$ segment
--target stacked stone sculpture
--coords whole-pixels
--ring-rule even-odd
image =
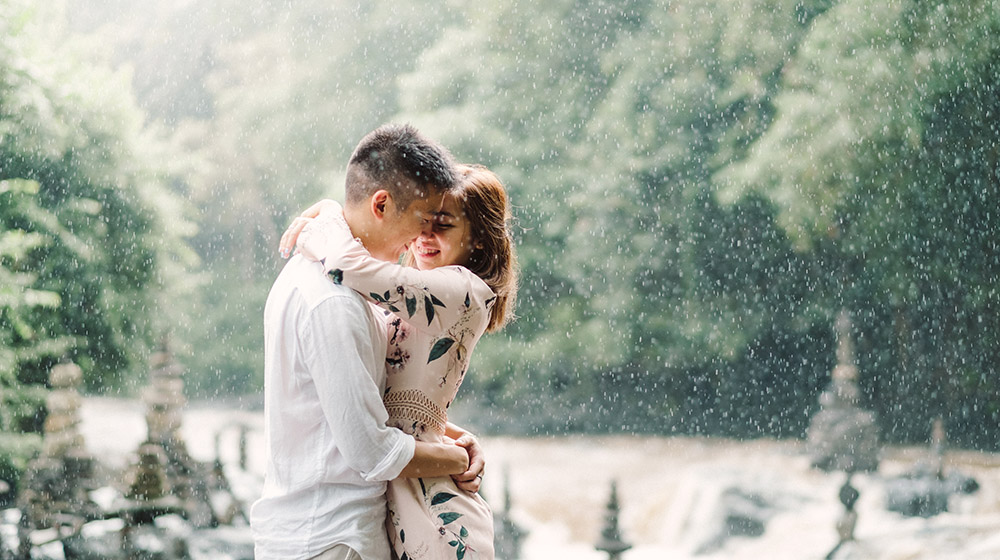
[[[82,370],[74,363],[64,362],[53,367],[50,373],[51,390],[46,401],[48,412],[44,425],[42,452],[30,463],[22,481],[17,504],[25,517],[26,525],[33,529],[66,526],[78,526],[97,515],[96,507],[88,498],[88,491],[93,489],[93,476],[94,460],[87,451],[82,436],[79,431],[81,398],[79,388],[82,382]]]
[[[504,485],[503,489],[504,507],[502,511],[494,512],[495,548],[496,557],[505,560],[519,560],[521,553],[521,542],[526,532],[513,521],[511,514],[511,499],[509,487],[509,472],[505,467],[504,472]]]
[[[864,472],[874,471],[878,468],[880,448],[874,414],[860,407],[860,390],[857,384],[858,372],[856,367],[850,333],[851,325],[847,312],[842,310],[836,322],[838,343],[837,354],[837,364],[832,373],[830,386],[819,396],[820,409],[812,419],[807,434],[812,466],[825,471]]]
[[[612,481],[610,498],[606,507],[605,518],[605,525],[601,532],[601,536],[595,548],[600,551],[606,552],[609,556],[609,560],[618,560],[624,552],[630,549],[631,545],[625,542],[622,534],[619,528],[618,519],[620,510],[617,493],[617,486],[615,481]]]
[[[212,509],[209,494],[209,485],[216,479],[210,466],[202,464],[191,457],[181,434],[183,409],[187,402],[184,392],[183,368],[174,362],[165,342],[159,351],[153,354],[150,360],[149,384],[143,392],[142,399],[146,406],[147,440],[138,448],[139,462],[132,470],[127,480],[129,497],[133,499],[144,496],[149,499],[178,501],[188,520],[198,527],[208,527],[217,525],[218,521]],[[157,498],[152,498],[153,482],[161,478],[161,489],[156,490]],[[174,504],[160,504],[169,508]]]

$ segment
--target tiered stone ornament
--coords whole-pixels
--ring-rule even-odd
[[[837,364],[833,370],[831,384],[819,397],[820,409],[812,419],[808,432],[808,445],[812,460],[812,466],[825,471],[843,471],[848,473],[876,471],[879,463],[879,451],[878,433],[874,415],[860,407],[860,390],[857,384],[858,374],[850,335],[851,325],[847,311],[842,311],[835,322],[838,342],[837,355]]]
[[[625,551],[629,550],[633,546],[625,542],[622,534],[619,528],[619,518],[620,508],[617,493],[617,485],[615,481],[612,481],[610,498],[606,507],[605,518],[605,525],[602,529],[600,538],[595,548],[608,554],[609,560],[618,560]]]
[[[526,531],[516,524],[511,515],[511,498],[509,486],[510,482],[509,469],[505,468],[504,473],[503,499],[504,505],[504,510],[494,512],[495,548],[496,556],[505,560],[518,560],[521,556],[521,541],[526,535]]]
[[[188,403],[184,393],[183,368],[174,362],[165,344],[150,359],[151,368],[148,385],[143,392],[142,399],[146,406],[147,438],[138,450],[139,462],[131,471],[127,479],[129,497],[155,501],[154,510],[168,511],[174,507],[176,501],[187,517],[196,527],[215,526],[217,521],[211,507],[206,485],[212,477],[211,469],[195,460],[189,454],[181,433],[184,406]]]
[[[181,435],[183,409],[187,402],[184,392],[183,368],[172,360],[172,356],[165,346],[151,357],[150,364],[149,384],[144,391],[142,397],[146,407],[146,417],[148,432],[147,441],[184,447]]]
[[[79,388],[82,382],[82,370],[74,363],[64,362],[53,367],[50,373],[51,390],[46,401],[48,412],[44,426],[42,450],[39,456],[31,462],[21,482],[18,504],[30,527],[39,528],[66,526],[78,526],[96,515],[96,507],[89,499],[88,492],[93,486],[94,459],[87,452],[83,438],[79,431],[81,398]]]

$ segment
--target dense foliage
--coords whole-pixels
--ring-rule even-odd
[[[184,193],[200,227],[192,242],[205,266],[201,274],[174,274],[197,289],[172,307],[195,320],[172,324],[194,391],[259,391],[261,311],[268,286],[281,265],[274,252],[278,235],[293,214],[319,196],[339,196],[342,168],[354,143],[364,132],[387,120],[409,120],[448,145],[461,160],[487,164],[505,179],[515,203],[523,279],[518,322],[481,343],[457,413],[486,410],[467,419],[495,429],[530,431],[618,430],[751,436],[802,436],[834,362],[833,319],[842,308],[852,313],[864,397],[890,441],[923,441],[935,416],[945,416],[953,441],[982,448],[1000,448],[998,236],[1000,68],[1000,4],[995,0],[673,0],[443,3],[231,0],[171,3],[69,1],[75,31],[96,34],[131,71],[136,100],[146,112],[145,129],[171,134],[173,190]],[[16,183],[23,201],[58,215],[72,204],[43,196],[47,180],[29,166],[15,175],[43,186],[32,196],[29,182]],[[30,285],[46,294],[24,316],[41,317],[67,306],[60,285]],[[132,169],[114,151],[93,173],[127,183]],[[150,220],[130,198],[118,220]],[[101,341],[137,329],[116,319]],[[139,275],[128,283],[141,295],[150,280]],[[42,237],[18,241],[44,250]],[[130,262],[145,260],[141,241]],[[132,138],[135,133],[117,130],[111,138]],[[25,263],[17,270],[47,276]]]
[[[854,315],[864,391],[889,440],[922,440],[934,416],[945,416],[955,439],[966,445],[998,446],[997,321],[998,150],[996,128],[1000,17],[996,2],[678,2],[582,3],[565,0],[528,13],[513,6],[488,14],[470,9],[467,29],[452,28],[418,70],[404,78],[404,111],[470,158],[484,158],[509,180],[521,205],[526,299],[522,320],[506,340],[492,340],[480,352],[476,391],[502,408],[528,409],[553,428],[704,431],[742,436],[802,433],[833,362],[831,323],[841,307]]]
[[[176,201],[164,187],[163,172],[153,165],[156,145],[142,136],[142,116],[132,100],[127,76],[89,58],[95,51],[87,41],[69,38],[61,24],[59,6],[11,0],[0,0],[0,402],[0,478],[13,479],[36,448],[44,414],[45,386],[51,366],[64,358],[83,366],[87,387],[106,390],[121,389],[142,376],[149,345],[171,322],[156,313],[160,298],[172,291],[165,285],[183,273],[167,264],[184,256],[176,214]]]

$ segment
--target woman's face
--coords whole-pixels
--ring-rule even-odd
[[[460,202],[455,196],[446,195],[440,213],[436,215],[430,231],[424,230],[411,245],[417,269],[426,270],[449,265],[466,265],[473,250],[473,244],[471,227]]]

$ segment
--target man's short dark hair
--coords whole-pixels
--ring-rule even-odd
[[[389,192],[400,211],[406,209],[414,199],[429,194],[424,190],[448,191],[457,184],[457,176],[452,156],[443,146],[425,137],[414,127],[408,124],[386,124],[372,131],[361,140],[352,155],[347,169],[346,196],[348,204],[356,204],[368,198],[378,190],[383,189]]]

